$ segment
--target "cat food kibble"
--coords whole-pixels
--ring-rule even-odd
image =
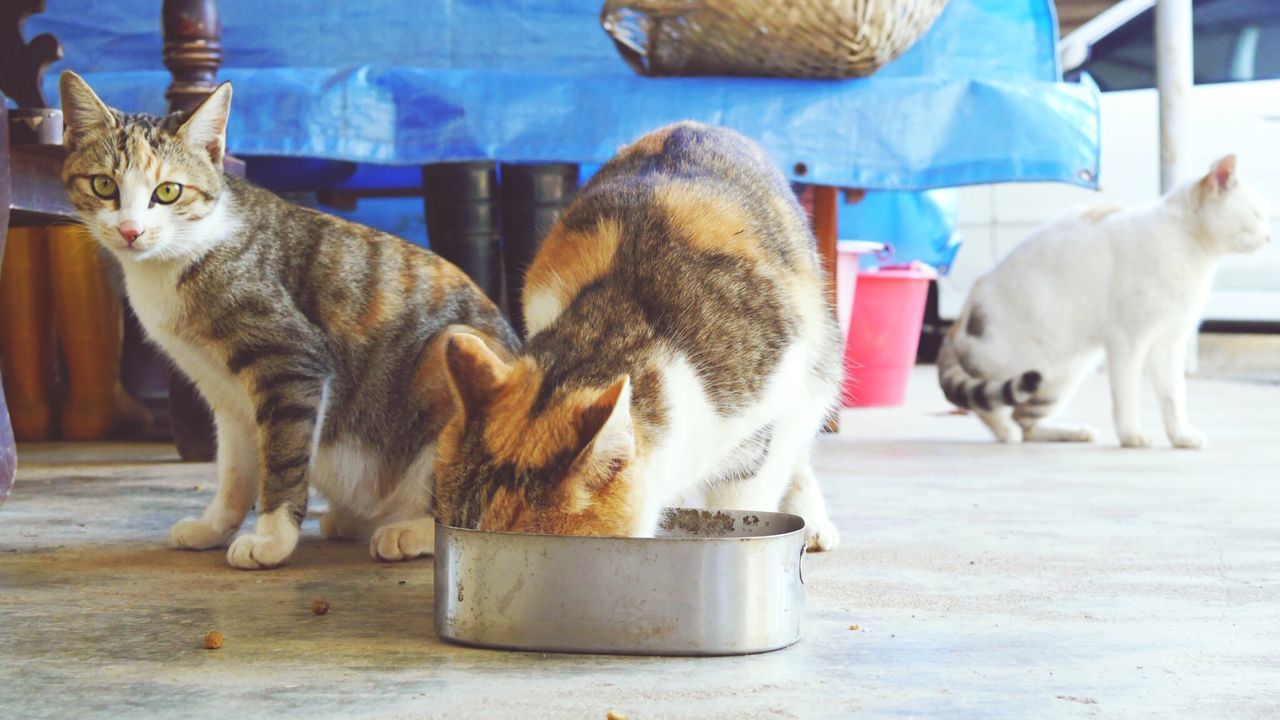
[[[311,609],[314,615],[321,616],[327,614],[330,608],[330,603],[321,599],[316,599],[313,603]]]
[[[215,650],[222,647],[225,639],[223,634],[218,631],[214,630],[206,633],[203,638],[204,648],[211,650]]]
[[[627,720],[627,716],[610,711],[608,712],[606,720]]]

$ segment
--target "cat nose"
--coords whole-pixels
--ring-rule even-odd
[[[127,244],[131,245],[143,234],[144,230],[136,223],[132,221],[125,221],[118,226],[118,232]]]

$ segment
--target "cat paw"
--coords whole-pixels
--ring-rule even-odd
[[[1128,448],[1146,448],[1151,446],[1152,442],[1150,436],[1143,432],[1139,431],[1120,432],[1120,441],[1122,446]]]
[[[192,550],[204,550],[224,546],[230,538],[234,535],[236,528],[231,528],[221,531],[205,520],[198,518],[186,518],[174,524],[170,529],[168,541],[173,548]]]
[[[1016,426],[1009,425],[991,428],[998,442],[1002,444],[1021,444],[1024,440],[1024,434],[1021,428]]]
[[[1203,433],[1197,430],[1189,428],[1181,432],[1170,435],[1171,444],[1176,448],[1189,449],[1200,449],[1204,447],[1207,441]]]
[[[229,564],[236,568],[250,570],[275,568],[282,564],[292,552],[294,543],[288,543],[282,538],[251,533],[237,537],[228,549],[227,557]]]
[[[1086,425],[1065,428],[1062,437],[1063,441],[1068,442],[1073,442],[1090,443],[1095,441],[1097,437],[1097,433],[1093,427]]]
[[[286,508],[280,508],[259,518],[255,532],[239,536],[231,544],[227,553],[228,563],[236,568],[250,570],[274,568],[282,564],[291,554],[296,547],[300,531],[289,516]]]
[[[431,555],[434,551],[434,520],[429,518],[391,524],[377,529],[370,542],[370,555],[374,560],[387,561],[399,561],[408,560],[424,555]]]
[[[819,521],[806,524],[806,547],[808,551],[815,552],[834,550],[840,543],[840,534],[834,523],[825,518]]]

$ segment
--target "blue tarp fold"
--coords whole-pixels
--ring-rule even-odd
[[[620,145],[661,124],[688,117],[733,127],[759,140],[794,180],[864,188],[906,190],[1000,181],[1035,180],[1095,184],[1098,142],[1097,95],[1091,88],[1060,83],[1053,48],[1056,28],[1049,0],[953,0],[928,34],[904,56],[867,80],[821,81],[732,78],[641,78],[628,71],[597,22],[599,0],[446,0],[420,3],[221,0],[225,66],[218,76],[236,85],[229,145],[236,154],[340,159],[358,163],[409,165],[452,160],[498,159],[511,162],[603,162]],[[53,31],[68,49],[61,66],[80,70],[109,103],[125,109],[161,112],[168,74],[160,69],[159,9],[150,0],[51,1],[47,12],[28,21],[27,33]]]

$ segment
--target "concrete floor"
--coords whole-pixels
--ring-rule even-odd
[[[376,564],[357,545],[321,542],[314,517],[307,520],[303,543],[289,567],[250,574],[226,567],[222,553],[177,552],[162,546],[170,522],[201,509],[212,493],[212,466],[178,464],[165,446],[55,445],[21,447],[19,482],[0,514],[0,718],[188,717],[359,718],[604,718],[609,710],[634,718],[893,717],[1277,717],[1280,706],[1280,385],[1201,380],[1190,387],[1191,416],[1212,442],[1203,452],[1114,448],[1101,376],[1091,380],[1068,414],[1102,428],[1107,442],[1092,446],[996,446],[974,418],[949,415],[927,368],[919,370],[906,408],[847,412],[842,436],[825,438],[816,461],[845,543],[838,551],[807,560],[808,615],[801,643],[781,652],[741,658],[681,659],[539,655],[468,649],[441,644],[431,628],[431,563]],[[224,632],[227,644],[218,651],[202,650],[201,637],[210,628]],[[311,615],[315,597],[332,603],[328,616]],[[1147,429],[1159,428],[1151,402]]]

